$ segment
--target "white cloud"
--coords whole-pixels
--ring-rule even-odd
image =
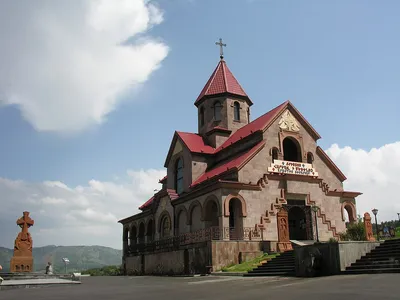
[[[356,191],[364,193],[357,198],[357,208],[358,214],[362,215],[368,211],[372,216],[371,209],[375,208],[379,209],[378,220],[392,220],[397,219],[397,212],[400,212],[400,202],[398,196],[397,188],[400,181],[400,141],[394,143],[385,145],[379,148],[374,148],[368,151],[360,149],[353,149],[349,147],[340,148],[337,144],[332,145],[327,151],[328,154],[348,178],[344,183],[345,190]]]
[[[23,116],[36,130],[66,132],[77,131],[102,122],[109,113],[114,110],[125,93],[136,89],[148,79],[152,72],[158,68],[168,52],[168,48],[165,44],[146,35],[151,27],[164,21],[162,11],[154,4],[147,0],[118,0],[54,1],[26,1],[23,6],[18,1],[0,1],[0,105],[17,105]]]
[[[36,224],[31,228],[35,246],[54,244],[59,245],[98,244],[117,248],[121,248],[122,227],[117,220],[137,213],[140,205],[150,198],[156,188],[160,188],[159,180],[165,176],[165,170],[151,170],[127,171],[126,176],[121,176],[114,181],[104,182],[96,180],[91,180],[85,185],[70,187],[59,181],[48,181],[40,183],[31,183],[0,178],[0,226],[2,234],[0,242],[1,246],[11,247],[19,229],[15,222],[25,209],[29,211]],[[400,141],[370,151],[356,150],[349,147],[340,148],[336,143],[326,151],[342,170],[349,179],[345,182],[345,190],[364,192],[357,200],[358,211],[361,215],[375,207],[379,209],[379,220],[391,220],[397,218],[397,212],[400,212],[400,203],[397,198],[397,184],[400,180]]]
[[[2,234],[0,242],[0,246],[12,247],[15,238],[19,230],[15,223],[17,218],[26,210],[31,212],[31,217],[35,220],[35,224],[31,229],[35,246],[52,244],[61,245],[91,245],[95,244],[121,248],[121,239],[122,225],[116,221],[139,212],[138,207],[150,198],[154,193],[154,188],[160,188],[159,180],[165,176],[165,170],[151,170],[128,171],[124,179],[119,179],[120,183],[112,182],[103,182],[92,180],[85,186],[69,187],[59,181],[48,181],[41,183],[32,183],[21,181],[16,181],[0,178],[0,192],[2,196],[0,200],[0,226]]]

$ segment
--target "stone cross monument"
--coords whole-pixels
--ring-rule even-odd
[[[15,240],[14,248],[14,252],[13,256],[11,260],[10,271],[13,272],[31,272],[33,271],[32,240],[30,233],[28,232],[28,228],[34,225],[34,221],[29,216],[29,212],[25,211],[22,217],[17,220],[17,225],[21,227],[21,231]]]

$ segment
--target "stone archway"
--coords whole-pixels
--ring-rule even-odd
[[[193,202],[192,202],[189,208],[189,213],[188,211],[189,218],[190,232],[194,232],[203,229],[203,228],[202,207],[200,203],[201,202],[195,201]]]
[[[238,194],[239,195],[230,195],[226,197],[224,204],[224,215],[229,218],[229,240],[241,240],[244,238],[243,223],[243,218],[247,216],[246,202],[242,196]]]
[[[130,244],[129,239],[129,228],[125,227],[127,228],[124,228],[123,237],[123,245],[124,255],[128,254],[127,253],[129,244]]]
[[[129,239],[129,246],[132,246],[137,244],[137,229],[135,225],[132,225],[131,230],[130,228]]]
[[[147,223],[146,230],[146,242],[152,242],[154,239],[155,227],[154,223],[154,219],[149,219]]]
[[[188,217],[188,213],[185,207],[183,206],[182,206],[178,208],[176,212],[176,223],[175,225],[176,235],[178,235],[189,232],[188,231],[188,224],[189,220]]]
[[[346,219],[345,215],[347,211],[348,218],[348,221],[350,224],[356,222],[357,218],[356,212],[356,208],[354,204],[353,203],[349,201],[346,201],[342,203],[341,211],[342,215],[342,219],[345,223]]]
[[[295,138],[291,137],[285,137],[282,143],[283,147],[283,157],[285,161],[302,162],[301,148],[300,144]]]
[[[219,210],[218,200],[216,197],[212,196],[208,198],[207,198],[204,204],[203,209],[203,218],[205,222],[205,227],[207,228],[214,227],[218,227],[219,226],[220,208]]]
[[[165,211],[160,215],[158,225],[158,231],[160,235],[160,238],[166,238],[170,236],[171,232],[171,218],[168,212],[166,211]]]
[[[142,222],[139,224],[138,237],[138,243],[141,244],[145,243],[145,226],[144,222]]]

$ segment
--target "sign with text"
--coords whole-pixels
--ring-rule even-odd
[[[313,165],[311,164],[300,162],[285,161],[279,160],[274,160],[270,167],[268,167],[268,172],[273,173],[286,174],[290,174],[308,176],[316,177],[319,175],[318,174],[313,167]]]

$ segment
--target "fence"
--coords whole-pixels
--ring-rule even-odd
[[[182,247],[187,245],[205,242],[215,240],[251,240],[258,241],[262,240],[262,231],[250,227],[240,228],[232,228],[226,227],[222,228],[216,227],[212,227],[199,230],[193,232],[185,233],[176,236],[163,238],[156,240],[152,240],[145,242],[136,243],[128,246],[127,253],[128,256],[147,252],[173,251],[178,250]]]

